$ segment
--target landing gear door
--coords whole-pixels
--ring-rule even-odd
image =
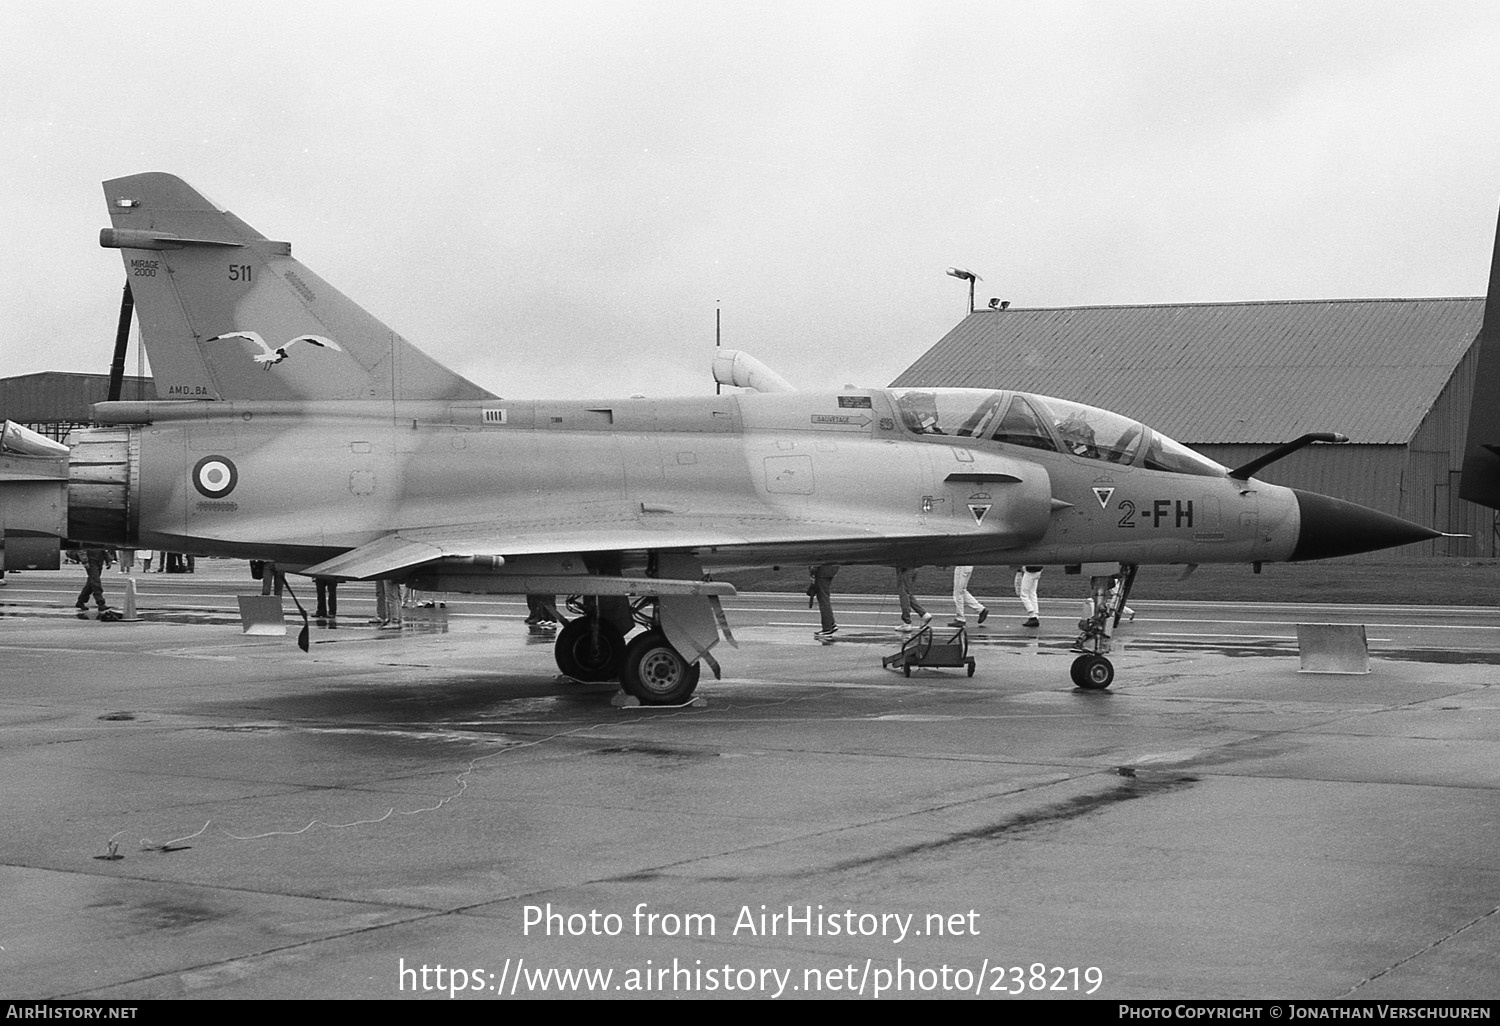
[[[657,615],[668,642],[691,663],[704,658],[720,639],[717,618],[708,597],[697,595],[663,595],[657,599]],[[703,566],[695,556],[677,553],[664,553],[659,557],[658,572],[662,577],[680,580],[702,580]]]
[[[704,657],[719,641],[717,621],[708,598],[703,596],[665,595],[658,599],[658,615],[661,627],[669,643],[690,662],[695,662]]]

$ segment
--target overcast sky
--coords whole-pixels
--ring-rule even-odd
[[[108,223],[100,181],[145,170],[174,172],[272,238],[292,241],[297,257],[437,359],[507,398],[708,393],[715,306],[721,303],[724,345],[749,350],[801,388],[886,384],[967,312],[966,284],[943,274],[953,264],[979,273],[978,304],[995,295],[1023,307],[1483,294],[1500,196],[1500,3],[1390,2],[819,2],[324,3],[0,2],[0,179],[7,183],[0,229],[0,374],[108,370],[123,274],[119,253],[98,248],[97,231]]]

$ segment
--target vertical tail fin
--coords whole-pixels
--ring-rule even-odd
[[[1482,324],[1477,344],[1479,349],[1459,492],[1460,499],[1500,510],[1500,226],[1497,226],[1496,240]]]
[[[165,398],[298,400],[303,399],[457,399],[486,397],[492,394],[437,363],[291,257],[290,244],[268,239],[172,174],[148,173],[106,181],[103,187],[114,227],[101,231],[100,245],[121,250],[158,393]]]

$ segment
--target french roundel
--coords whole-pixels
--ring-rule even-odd
[[[223,498],[232,492],[238,480],[238,470],[230,459],[220,456],[208,456],[198,461],[192,472],[192,478],[195,488],[204,496],[213,499]]]

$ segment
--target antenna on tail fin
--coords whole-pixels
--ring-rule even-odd
[[[175,176],[157,172],[115,179],[103,183],[113,227],[101,230],[100,246],[120,249],[159,396],[166,398],[236,400],[421,399],[490,398],[490,393],[433,360],[292,257],[290,243],[270,240]]]

